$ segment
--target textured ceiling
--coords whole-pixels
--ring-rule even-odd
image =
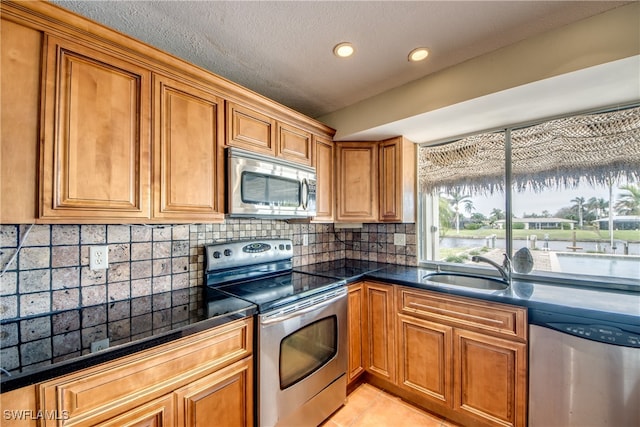
[[[286,1],[56,1],[57,4],[184,59],[312,117],[324,115],[442,69],[541,33],[588,17],[627,3],[615,1]],[[343,40],[355,43],[356,53],[351,59],[338,59],[332,55],[332,47]],[[432,53],[424,63],[408,63],[407,53],[416,46],[427,46]]]

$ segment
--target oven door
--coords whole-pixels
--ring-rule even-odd
[[[281,425],[303,425],[316,426],[344,403],[346,395],[347,343],[347,291],[345,287],[324,295],[325,300],[303,307],[291,307],[292,312],[287,309],[279,310],[277,314],[266,313],[259,316],[258,403],[259,420],[262,427]]]

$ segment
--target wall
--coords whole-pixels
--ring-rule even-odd
[[[152,328],[171,328],[185,321],[185,316],[198,305],[204,276],[204,245],[219,241],[258,238],[288,238],[294,240],[294,266],[347,258],[412,265],[417,264],[415,224],[365,224],[362,229],[334,230],[333,224],[290,224],[284,221],[227,219],[224,224],[200,224],[163,226],[125,225],[34,225],[24,240],[29,225],[1,225],[0,230],[0,267],[4,270],[22,240],[23,246],[0,280],[0,361],[2,368],[11,371],[62,361],[89,352],[91,342],[109,337],[112,345],[150,334]],[[89,246],[109,244],[109,270],[89,270]],[[395,232],[405,234],[407,246],[397,246],[393,244]],[[308,246],[302,246],[304,234],[308,235]],[[132,324],[135,314],[138,324]]]
[[[640,54],[640,27],[637,20],[640,15],[640,2],[632,3],[612,10],[536,36],[461,63],[318,118],[322,122],[338,130],[333,140],[347,140],[354,134],[487,95],[541,80]]]

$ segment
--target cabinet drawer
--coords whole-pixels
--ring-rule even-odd
[[[398,287],[398,311],[405,314],[409,314],[467,329],[482,331],[493,335],[525,341],[527,337],[527,312],[525,308],[502,304],[446,295],[425,291]]]
[[[77,425],[94,424],[108,419],[116,414],[122,413],[168,393],[214,371],[250,355],[252,351],[252,319],[247,319],[228,324],[214,329],[180,339],[174,342],[43,383],[39,387],[41,408],[45,410],[68,414],[68,419],[60,425]],[[54,425],[54,421],[47,420],[43,425]]]

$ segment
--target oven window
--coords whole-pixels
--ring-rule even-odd
[[[283,390],[307,377],[331,360],[337,354],[337,317],[334,315],[317,321],[298,330],[283,339],[280,344],[280,388]]]
[[[241,182],[241,193],[242,201],[249,204],[270,205],[288,207],[296,207],[300,206],[301,192],[301,185],[299,181],[271,175],[249,172],[243,172]]]

